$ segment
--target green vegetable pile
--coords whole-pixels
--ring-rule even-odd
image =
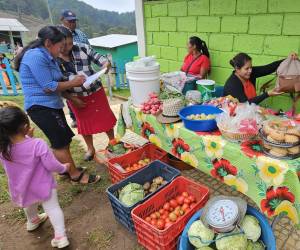
[[[194,246],[196,250],[211,250],[215,249],[220,250],[264,250],[265,248],[264,244],[260,241],[258,241],[261,235],[261,228],[259,222],[255,217],[250,215],[246,215],[240,224],[241,231],[237,230],[229,233],[220,233],[215,235],[214,231],[208,228],[203,224],[201,220],[195,221],[190,227],[188,231],[188,235],[190,243]]]
[[[179,98],[184,98],[182,94],[178,92],[174,91],[170,91],[166,89],[162,91],[161,92],[159,96],[159,99],[162,100],[172,99]]]
[[[138,202],[144,199],[145,196],[143,186],[139,184],[135,183],[129,183],[120,190],[119,195],[119,199],[122,204],[128,207],[132,206]]]

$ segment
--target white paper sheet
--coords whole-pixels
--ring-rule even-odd
[[[92,83],[98,79],[103,75],[104,75],[107,70],[107,68],[105,68],[100,71],[86,78],[86,80],[83,84],[83,86],[87,89],[89,88]]]

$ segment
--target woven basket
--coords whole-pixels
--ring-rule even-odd
[[[224,130],[220,128],[219,129],[223,137],[230,141],[236,142],[240,142],[249,140],[253,140],[256,139],[257,135],[258,134],[251,134],[235,133]]]

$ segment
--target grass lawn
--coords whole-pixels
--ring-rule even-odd
[[[69,181],[57,179],[59,186],[59,198],[61,206],[64,207],[70,204],[75,196],[83,192],[88,192],[92,190],[99,192],[103,192],[109,184],[108,176],[105,174],[101,174],[102,180],[98,184],[94,185],[88,185],[73,184]],[[71,145],[71,149],[72,155],[76,164],[86,167],[88,172],[95,172],[96,166],[95,162],[84,162],[83,160],[84,150],[78,141],[74,139]],[[6,176],[2,167],[0,165],[0,209],[2,204],[10,202],[9,192],[8,191],[7,180]],[[20,220],[25,220],[25,216],[22,209],[13,208],[4,216],[9,220],[17,221]],[[23,96],[13,96],[5,97],[1,96],[0,99],[2,101],[14,101],[23,108]],[[32,122],[31,126],[35,128],[34,135],[36,137],[44,139],[45,141],[49,141],[47,139],[40,129],[38,128]]]

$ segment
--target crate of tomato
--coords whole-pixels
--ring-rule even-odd
[[[134,226],[131,214],[132,209],[146,200],[152,196],[160,190],[168,185],[173,180],[180,175],[180,171],[158,160],[151,163],[146,167],[137,172],[131,176],[107,188],[106,192],[109,198],[115,216],[117,220],[125,226],[130,232],[135,232]],[[121,193],[128,185],[135,189],[130,195],[141,195],[141,191],[138,188],[143,189],[143,198],[134,204],[128,206],[123,203],[124,197],[120,197]],[[136,196],[131,198],[136,199]]]
[[[112,183],[116,183],[128,177],[139,170],[143,168],[153,161],[156,160],[160,160],[164,162],[168,162],[167,153],[153,144],[147,144],[142,147],[127,154],[108,160],[108,169]]]
[[[139,243],[147,249],[152,250],[175,250],[176,248],[178,238],[186,224],[193,214],[205,205],[209,197],[209,191],[208,187],[192,181],[184,177],[180,176],[173,181],[167,186],[142,204],[132,210],[132,216],[138,240]]]

